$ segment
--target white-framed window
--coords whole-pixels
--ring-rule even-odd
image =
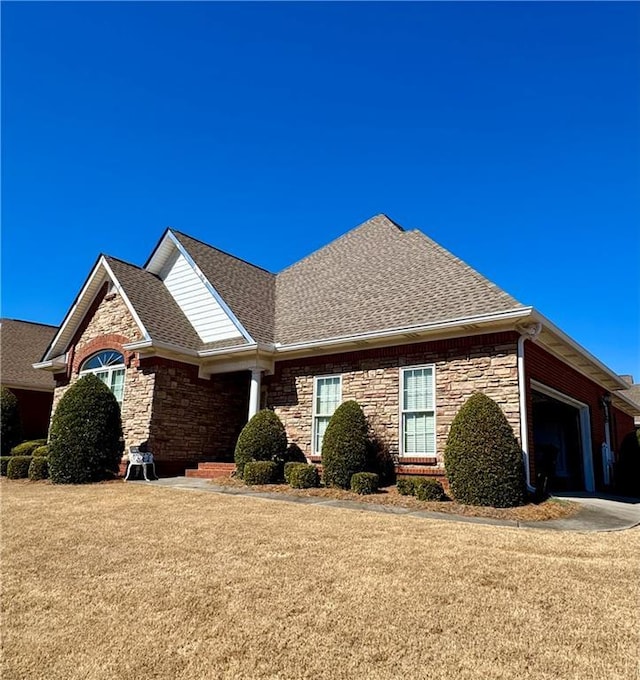
[[[402,456],[411,457],[436,457],[435,422],[435,382],[434,378],[435,370],[433,365],[406,367],[401,369],[400,392],[400,452]]]
[[[312,450],[314,456],[321,456],[323,437],[330,419],[336,409],[340,404],[342,400],[342,375],[335,376],[320,376],[315,378],[314,383],[313,406],[313,443]]]
[[[122,406],[124,392],[125,364],[123,355],[119,352],[115,350],[104,350],[85,360],[80,368],[80,375],[92,373],[108,386],[113,393],[120,406]]]

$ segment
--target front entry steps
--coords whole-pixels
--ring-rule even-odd
[[[185,470],[185,477],[190,478],[198,478],[211,479],[223,477],[230,477],[235,470],[235,463],[213,462],[200,462],[197,469],[189,469]]]

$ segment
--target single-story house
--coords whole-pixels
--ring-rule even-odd
[[[51,413],[55,383],[52,375],[42,371],[34,369],[33,364],[40,359],[55,335],[58,328],[50,325],[4,318],[0,322],[0,383],[11,390],[17,399],[20,411],[24,439],[34,439],[46,437]]]
[[[249,417],[262,408],[272,408],[283,421],[290,441],[298,445],[310,461],[319,461],[323,436],[330,416],[341,401],[355,398],[362,406],[377,439],[390,450],[400,472],[444,476],[443,453],[452,418],[470,395],[481,390],[498,402],[521,442],[529,484],[535,483],[536,452],[548,444],[557,447],[555,487],[590,490],[612,488],[616,447],[632,426],[639,409],[620,392],[629,385],[532,307],[523,305],[418,230],[408,231],[379,214],[276,275],[170,228],[166,230],[142,267],[101,254],[37,367],[53,373],[56,383],[55,404],[70,384],[84,373],[94,373],[110,386],[121,405],[126,446],[148,441],[161,474],[174,474],[207,461],[232,461],[236,438]]]

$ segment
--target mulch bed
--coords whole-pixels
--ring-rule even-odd
[[[550,499],[538,504],[531,503],[515,508],[497,508],[463,505],[450,500],[442,501],[421,501],[414,497],[400,495],[395,486],[383,488],[377,493],[372,495],[360,495],[350,491],[333,488],[294,489],[285,484],[247,486],[239,479],[222,477],[211,480],[212,485],[242,488],[258,492],[279,493],[300,497],[316,497],[331,500],[345,500],[406,508],[412,510],[422,510],[455,514],[464,516],[485,517],[507,520],[532,521],[541,521],[565,518],[575,515],[579,509],[579,505],[570,501]]]

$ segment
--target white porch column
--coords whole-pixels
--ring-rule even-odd
[[[262,370],[258,368],[251,368],[251,377],[249,403],[248,418],[249,420],[257,413],[259,409],[261,385]]]

